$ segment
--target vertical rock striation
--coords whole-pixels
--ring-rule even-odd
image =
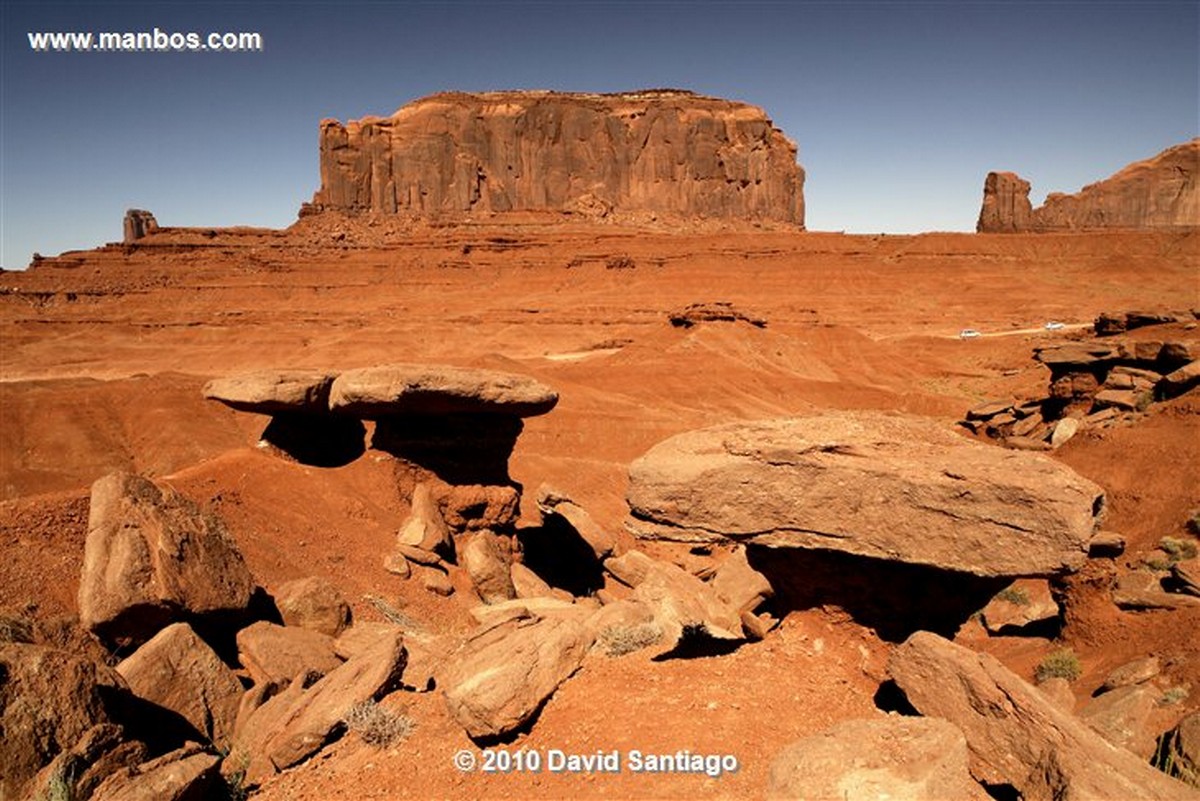
[[[320,126],[321,187],[302,214],[326,210],[427,215],[548,210],[606,217],[609,213],[649,213],[670,216],[767,220],[804,225],[803,171],[796,162],[796,147],[756,106],[674,90],[655,90],[620,94],[573,94],[539,91],[437,94],[408,104],[388,118],[369,117],[346,123],[325,119]]]

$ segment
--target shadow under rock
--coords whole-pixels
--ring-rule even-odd
[[[885,641],[900,643],[917,630],[927,630],[949,638],[997,593],[1011,582],[1011,578],[986,578],[934,568],[828,551],[765,547],[749,545],[747,555],[751,566],[767,578],[776,594],[772,602],[774,613],[781,617],[791,611],[830,606],[841,608],[857,622],[874,630]]]
[[[301,464],[320,467],[342,467],[354,461],[365,453],[365,428],[362,421],[353,418],[324,414],[282,413],[273,415],[260,438]]]
[[[521,419],[513,416],[494,414],[448,414],[444,415],[409,415],[378,418],[370,446],[428,470],[447,483],[453,485],[507,485],[512,483],[508,470],[508,462],[523,427]]]

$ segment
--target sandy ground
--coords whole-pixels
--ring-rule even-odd
[[[423,227],[402,231],[332,219],[309,219],[288,232],[167,230],[133,250],[118,246],[48,260],[25,273],[0,272],[0,606],[72,612],[86,528],[88,484],[110,470],[124,468],[163,478],[224,516],[265,588],[306,574],[324,575],[342,587],[360,620],[380,619],[366,595],[384,598],[434,631],[466,632],[469,587],[444,600],[385,572],[380,563],[407,508],[389,458],[372,451],[344,468],[315,468],[286,461],[254,446],[266,420],[202,400],[199,389],[209,377],[265,367],[354,367],[394,361],[440,362],[524,372],[559,389],[562,401],[551,414],[528,420],[512,458],[512,475],[530,491],[546,480],[577,498],[604,527],[621,532],[627,464],[657,442],[680,431],[725,421],[854,408],[899,410],[952,423],[982,399],[1044,396],[1049,372],[1030,358],[1034,345],[1089,336],[1085,326],[1102,310],[1200,307],[1200,236],[1195,233],[867,236],[771,231],[632,231],[603,226],[542,224]],[[771,758],[787,743],[842,719],[880,714],[872,700],[891,644],[831,603],[793,610],[767,639],[721,657],[655,662],[640,653],[613,659],[595,653],[547,704],[534,727],[505,748],[732,754],[740,769],[726,775],[463,773],[451,764],[456,751],[474,747],[449,717],[439,694],[394,694],[386,704],[406,708],[418,727],[400,747],[380,751],[350,735],[307,764],[266,784],[261,799],[450,798],[737,798],[761,796]],[[1028,677],[1047,651],[1066,643],[1080,655],[1085,673],[1073,688],[1082,702],[1114,666],[1150,652],[1162,656],[1170,684],[1190,688],[1188,701],[1158,711],[1163,728],[1200,704],[1199,613],[1119,613],[1107,598],[1113,571],[1130,570],[1164,536],[1185,536],[1186,515],[1200,504],[1200,399],[1192,392],[1125,426],[1083,433],[1052,456],[1106,487],[1111,501],[1107,526],[1127,535],[1129,551],[1064,582],[1069,612],[1061,641],[983,637],[968,627],[961,636]],[[768,325],[709,323],[683,330],[668,323],[669,311],[702,301],[729,301]],[[668,544],[648,548],[665,559],[679,556]],[[983,338],[959,340],[963,328],[979,329]],[[1068,324],[1058,332],[1042,328],[1051,319]]]

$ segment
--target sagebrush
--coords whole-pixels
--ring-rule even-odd
[[[598,644],[608,656],[620,656],[631,653],[654,644],[660,640],[663,632],[659,626],[652,622],[633,625],[613,625],[602,630],[598,638]]]
[[[348,710],[343,719],[348,729],[356,733],[368,744],[380,748],[391,747],[401,742],[409,736],[415,727],[414,721],[407,714],[380,706],[377,702],[369,700],[354,705]]]
[[[1041,682],[1051,678],[1063,678],[1070,682],[1078,679],[1082,672],[1080,661],[1074,652],[1067,647],[1053,652],[1044,658],[1036,668],[1035,675],[1037,681]]]

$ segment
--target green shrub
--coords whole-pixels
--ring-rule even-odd
[[[1053,652],[1044,658],[1036,668],[1035,677],[1039,683],[1050,678],[1060,677],[1070,681],[1078,679],[1082,672],[1080,661],[1071,649],[1063,648]]]
[[[1197,554],[1197,547],[1195,542],[1186,539],[1170,537],[1163,537],[1160,541],[1159,547],[1167,553],[1172,563],[1184,560],[1196,558]]]
[[[1014,586],[1010,586],[999,592],[995,597],[999,600],[1006,601],[1015,605],[1022,606],[1028,606],[1031,602],[1028,593],[1022,588]]]
[[[1168,706],[1173,705],[1182,701],[1188,697],[1189,693],[1187,688],[1180,686],[1175,686],[1166,690],[1158,702],[1158,706]]]

